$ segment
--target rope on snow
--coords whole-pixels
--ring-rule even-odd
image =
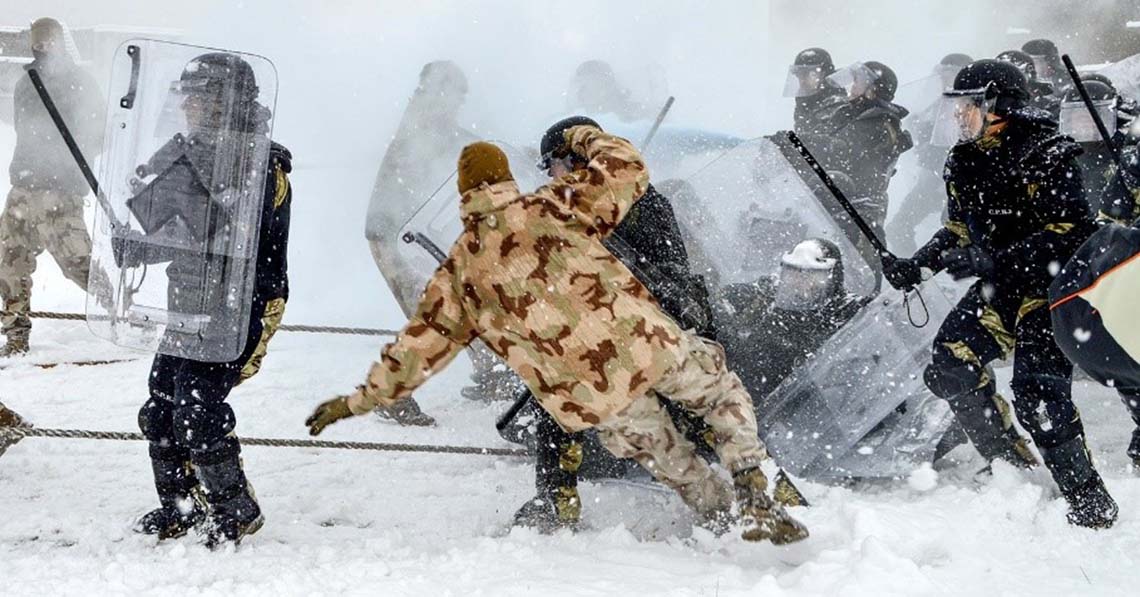
[[[455,454],[510,457],[526,457],[529,453],[524,449],[475,447],[471,446],[427,445],[394,443],[359,442],[294,439],[264,438],[238,438],[242,446],[255,446],[281,448],[306,448],[423,453],[440,454]],[[24,438],[33,437],[59,439],[75,439],[125,441],[148,441],[141,433],[39,428],[33,427],[0,427],[0,436],[8,438],[12,441]]]
[[[278,330],[289,332],[314,333],[371,336],[395,336],[399,332],[394,330],[356,327],[321,326],[294,324],[282,324]],[[81,313],[67,313],[32,311],[25,313],[20,313],[9,311],[0,311],[0,315],[10,316],[25,315],[31,318],[42,319],[72,321],[86,321],[86,316]]]

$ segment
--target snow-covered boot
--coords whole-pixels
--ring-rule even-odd
[[[205,519],[206,513],[205,506],[197,479],[184,452],[178,449],[162,448],[152,445],[150,450],[156,489],[159,497],[160,507],[142,516],[135,525],[135,531],[142,534],[155,535],[161,540],[181,537],[201,523]]]
[[[1067,517],[1070,524],[1095,529],[1110,528],[1114,523],[1118,514],[1118,506],[1107,490],[1100,476],[1094,467],[1083,436],[1078,436],[1062,444],[1042,451],[1043,459],[1045,463],[1070,507]]]
[[[807,528],[788,514],[783,507],[767,495],[767,478],[758,466],[734,473],[734,480],[741,521],[745,527],[741,536],[748,541],[761,541],[768,540],[778,546],[803,540],[809,536]]]
[[[583,459],[582,445],[571,436],[559,430],[553,420],[539,422],[536,467],[536,496],[525,503],[514,515],[513,525],[534,528],[543,533],[551,533],[563,529],[576,530],[581,514],[581,502],[578,490],[578,475]],[[544,425],[555,427],[548,430]]]
[[[209,518],[205,525],[206,544],[211,550],[227,543],[238,544],[245,537],[258,531],[265,521],[253,491],[243,470],[236,439],[228,438],[223,441],[229,445],[216,452],[194,453],[193,459],[195,471],[204,491],[205,499],[210,508]]]
[[[25,354],[29,351],[29,332],[25,331],[11,331],[6,337],[6,341],[4,346],[0,347],[0,358],[5,358],[21,356]]]
[[[412,396],[388,406],[378,406],[374,411],[379,418],[394,421],[403,426],[434,426],[436,422],[434,418],[424,413]]]
[[[807,499],[781,468],[777,474],[775,480],[775,486],[773,492],[774,499],[780,504],[787,507],[802,506],[809,506]]]
[[[4,428],[9,427],[29,427],[31,426],[18,415],[0,403],[0,456],[2,456],[6,450],[20,440],[20,436],[15,436],[4,433]]]

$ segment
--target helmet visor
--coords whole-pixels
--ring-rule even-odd
[[[782,261],[778,278],[775,299],[775,305],[781,309],[801,311],[813,309],[818,307],[831,297],[835,283],[833,269],[806,269]]]
[[[1049,56],[1043,55],[1031,55],[1037,78],[1046,79],[1051,79],[1055,74],[1053,64]]]
[[[853,98],[864,95],[873,85],[878,78],[877,74],[871,69],[862,63],[856,63],[835,72],[827,78],[829,82],[845,90],[849,98]]]
[[[805,97],[813,95],[819,92],[825,78],[822,67],[818,65],[791,65],[789,69],[782,97]]]
[[[984,134],[987,115],[993,112],[997,98],[987,98],[984,90],[979,90],[975,93],[955,92],[955,96],[944,94],[939,103],[932,133],[931,144],[937,147],[951,147],[959,143],[977,140]]]
[[[1085,143],[1098,142],[1102,141],[1101,137],[1094,121],[1084,102],[1065,102],[1061,104],[1059,129],[1062,134],[1068,135],[1078,142]],[[1117,115],[1115,107],[1115,101],[1111,100],[1092,101],[1093,106],[1110,135],[1117,130]]]

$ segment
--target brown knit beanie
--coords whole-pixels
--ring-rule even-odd
[[[487,142],[478,142],[465,146],[461,153],[458,162],[458,189],[461,195],[485,183],[492,184],[514,180],[509,167],[508,159],[502,150],[495,145]]]

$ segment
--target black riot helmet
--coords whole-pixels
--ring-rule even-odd
[[[1083,80],[1083,85],[1090,98],[1093,102],[1106,101],[1114,101],[1117,97],[1117,91],[1110,85],[1098,80]],[[1072,103],[1084,102],[1077,90],[1073,88],[1069,88],[1064,95],[1062,101],[1065,103]]]
[[[981,94],[987,99],[996,99],[995,114],[1003,115],[1026,104],[1030,98],[1028,79],[1020,69],[1011,63],[992,59],[983,59],[974,62],[963,68],[955,78],[953,88],[942,95],[953,97]]]
[[[1059,57],[1059,52],[1057,46],[1050,40],[1041,38],[1028,41],[1022,47],[1022,51],[1032,56],[1042,56],[1051,58],[1055,58]]]
[[[826,79],[836,71],[830,54],[825,49],[812,47],[803,50],[797,54],[791,66],[789,66],[783,96],[801,98],[812,96],[820,92]]]
[[[1082,73],[1080,76],[1081,81],[1085,83],[1087,88],[1088,82],[1099,82],[1109,87],[1115,94],[1116,90],[1115,85],[1109,77],[1101,73],[1095,72],[1090,72],[1088,73]]]
[[[1022,51],[1016,50],[1007,50],[997,55],[996,60],[1010,63],[1017,67],[1026,76],[1027,80],[1032,81],[1038,79],[1037,70],[1032,56]]]
[[[1023,44],[1022,51],[1031,56],[1035,64],[1038,75],[1044,79],[1053,80],[1062,75],[1063,66],[1061,65],[1058,48],[1055,43],[1047,39],[1034,39]]]
[[[807,66],[820,67],[823,77],[829,75],[835,71],[834,63],[830,54],[827,50],[816,47],[812,47],[801,51],[796,56],[792,65],[801,66]]]
[[[553,161],[572,155],[565,141],[565,132],[576,126],[591,126],[601,129],[600,125],[592,119],[585,116],[577,115],[560,120],[548,128],[541,139],[540,148],[541,157],[538,166],[541,170],[549,170]],[[585,159],[581,156],[574,156],[581,160]]]
[[[872,86],[875,91],[876,97],[888,102],[893,101],[896,92],[898,87],[898,79],[896,73],[889,67],[881,62],[873,61],[863,63],[868,68],[876,75]]]
[[[234,101],[252,101],[256,99],[259,92],[253,69],[248,62],[237,55],[223,52],[215,52],[201,55],[191,60],[184,68],[179,80],[179,90],[186,94],[203,93],[220,96],[226,88],[232,88],[235,93]]]
[[[949,66],[961,68],[973,62],[973,60],[969,55],[962,53],[951,53],[944,56],[939,63],[942,66]]]

